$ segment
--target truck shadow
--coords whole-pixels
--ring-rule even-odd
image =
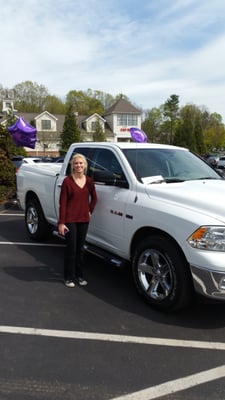
[[[81,296],[83,302],[83,294],[85,293],[85,302],[88,302],[86,295],[90,294],[90,310],[93,305],[92,299],[94,298],[119,309],[129,313],[161,325],[176,326],[185,327],[194,330],[199,329],[206,330],[222,328],[225,326],[224,316],[225,308],[224,303],[198,298],[193,306],[176,313],[163,313],[155,310],[149,306],[137,292],[133,282],[130,268],[118,269],[91,255],[85,255],[85,276],[88,281],[88,286],[84,288],[78,288],[79,292],[78,296]],[[63,247],[40,247],[40,248],[29,246],[26,247],[18,245],[18,250],[26,254],[26,265],[7,266],[2,268],[5,274],[25,283],[24,292],[26,292],[27,284],[33,284],[33,293],[42,297],[41,301],[46,303],[46,309],[56,306],[60,308],[59,303],[62,295],[62,303],[67,297],[71,308],[75,299],[71,297],[71,291],[64,287],[63,280]],[[50,294],[53,294],[55,304],[53,304]]]
[[[193,307],[183,310],[179,312],[166,314],[152,309],[138,294],[134,285],[130,268],[116,269],[102,260],[90,254],[85,254],[85,275],[88,281],[88,286],[84,288],[79,288],[91,297],[98,299],[132,315],[136,315],[145,319],[162,325],[186,327],[194,330],[199,329],[205,330],[223,328],[225,325],[224,315],[225,309],[225,303],[199,298],[197,300]],[[54,300],[58,296],[56,303],[60,302],[60,296],[65,296],[65,288],[63,284],[63,253],[64,245],[62,241],[56,237],[51,237],[47,242],[38,244],[33,242],[24,235],[24,224],[22,220],[12,222],[9,217],[8,221],[1,221],[1,240],[14,241],[16,242],[13,248],[13,253],[4,254],[1,248],[1,269],[4,273],[2,284],[8,284],[8,280],[7,275],[15,279],[11,282],[17,289],[18,285],[15,280],[26,283],[22,286],[26,291],[27,283],[39,284],[33,288],[33,294],[38,294],[45,298],[46,308],[49,307],[48,300],[49,302],[48,292],[52,293]],[[71,293],[67,288],[66,296],[71,302]],[[6,252],[10,252],[12,248],[8,247]],[[18,235],[23,240],[18,241]]]
[[[213,328],[224,327],[225,325],[224,317],[225,307],[225,302],[220,302],[211,300],[197,296],[195,301],[192,306],[177,312],[166,313],[155,310],[148,304],[146,302],[143,297],[139,295],[135,287],[132,275],[131,268],[116,269],[105,262],[96,260],[93,264],[93,256],[87,255],[87,261],[86,261],[88,276],[90,280],[94,278],[95,285],[88,286],[86,290],[91,290],[92,294],[99,296],[110,303],[116,303],[119,308],[125,309],[130,312],[155,321],[162,324],[177,325],[185,327],[206,329]],[[101,288],[99,292],[99,284]]]

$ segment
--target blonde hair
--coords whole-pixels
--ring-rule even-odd
[[[78,153],[76,153],[72,158],[70,162],[71,168],[71,173],[73,173],[74,172],[73,165],[74,160],[78,159],[76,158],[81,158],[83,160],[84,164],[84,174],[88,173],[87,172],[88,164],[86,157],[82,154]]]

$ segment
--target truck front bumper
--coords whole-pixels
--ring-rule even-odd
[[[191,265],[191,269],[194,285],[196,292],[203,295],[203,296],[221,300],[225,300],[225,272],[217,272],[206,269],[203,269],[197,266]]]

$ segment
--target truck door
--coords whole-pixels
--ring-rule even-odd
[[[96,181],[96,188],[98,199],[98,201],[90,222],[87,238],[89,242],[114,253],[117,253],[117,249],[120,249],[120,255],[121,253],[121,248],[124,248],[123,242],[126,241],[125,234],[125,213],[127,201],[130,192],[128,182],[126,188],[122,188],[117,186],[105,184],[98,184]],[[127,180],[120,162],[117,157],[111,149],[101,148],[95,148],[95,150],[91,157],[89,155],[89,164],[88,175],[92,177],[95,170],[101,170],[113,172],[117,176],[124,180]]]

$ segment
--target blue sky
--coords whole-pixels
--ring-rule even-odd
[[[224,21],[225,9],[225,0],[77,0],[24,0],[20,2],[16,0],[0,0],[1,7],[0,20],[0,50],[1,54],[0,73],[0,84],[5,88],[11,88],[16,84],[29,80],[45,86],[51,94],[64,98],[70,90],[98,90],[115,95],[123,92],[135,104],[145,109],[161,106],[173,93],[180,97],[180,105],[193,103],[199,106],[205,106],[209,111],[221,114],[225,123],[225,25]]]

